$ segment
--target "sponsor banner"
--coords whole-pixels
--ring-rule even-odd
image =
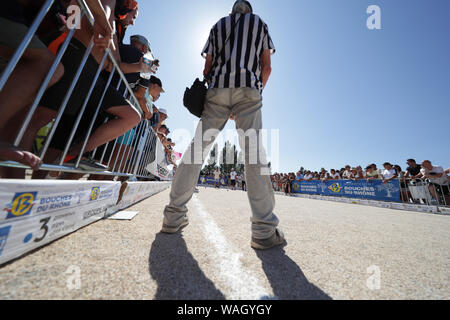
[[[401,202],[400,195],[400,185],[398,179],[385,184],[380,180],[376,180],[368,182],[364,180],[355,181],[349,180],[338,180],[336,181],[329,181],[325,182],[321,181],[305,181],[299,182],[295,180],[292,184],[292,188],[293,192],[297,193],[314,195],[333,196],[357,199],[361,199],[396,202]]]
[[[439,207],[439,212],[446,215],[450,215],[450,208],[448,207]]]
[[[215,183],[215,179],[213,178],[204,177],[200,177],[198,184],[203,185],[214,185]],[[225,178],[221,178],[219,182],[220,182],[221,185],[226,186],[228,185],[228,180]]]
[[[169,180],[170,178],[170,172],[168,168],[169,163],[167,162],[166,155],[164,150],[164,146],[162,144],[159,139],[156,139],[156,144],[155,151],[156,155],[155,157],[155,161],[151,163],[146,166],[146,170],[156,177],[157,177],[163,180]]]
[[[122,199],[118,205],[118,209],[121,210],[129,207],[143,200],[163,191],[171,187],[171,182],[127,182],[127,186],[123,194]]]
[[[3,204],[10,204],[2,215],[2,219],[0,223],[0,264],[2,264],[69,234],[92,223],[104,218],[107,209],[116,204],[121,184],[117,182],[35,181],[18,181],[4,180],[1,184],[0,198]]]
[[[93,203],[104,203],[111,204],[117,200],[120,187],[120,183],[114,182],[93,182],[71,181],[39,180],[3,180],[0,184],[0,204],[2,207],[0,214],[0,225],[14,221],[26,219],[35,216],[49,214],[69,210]]]

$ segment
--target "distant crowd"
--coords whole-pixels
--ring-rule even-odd
[[[407,161],[407,167],[404,172],[399,165],[393,165],[389,162],[383,163],[383,169],[379,169],[376,164],[370,164],[364,169],[360,166],[353,167],[348,165],[344,168],[327,170],[323,168],[320,172],[302,169],[296,173],[276,173],[270,177],[275,191],[283,192],[288,195],[292,193],[292,183],[295,181],[299,182],[306,181],[355,180],[353,181],[364,180],[368,182],[374,180],[380,180],[387,183],[395,179],[400,180],[403,194],[405,199],[411,198],[408,192],[408,185],[422,182],[427,184],[430,192],[436,202],[445,196],[444,202],[450,205],[450,195],[449,191],[450,177],[450,168],[445,170],[442,166],[437,165],[433,165],[431,161],[426,160],[419,164],[412,158]]]

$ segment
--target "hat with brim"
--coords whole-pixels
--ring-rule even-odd
[[[148,54],[149,53],[153,56],[152,50],[151,49],[151,45],[147,38],[141,35],[134,35],[130,37],[130,41],[136,41],[146,46],[147,46],[148,50]]]
[[[159,110],[159,114],[160,113],[167,115],[168,118],[168,113],[166,109],[161,108],[157,110]]]
[[[151,76],[149,82],[151,83],[149,84],[154,84],[158,85],[161,89],[161,92],[164,93],[165,93],[165,90],[163,88],[162,83],[160,79],[154,76]]]

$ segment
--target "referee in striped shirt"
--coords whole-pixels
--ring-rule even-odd
[[[209,89],[206,96],[205,107],[195,138],[178,168],[172,184],[170,203],[165,209],[162,232],[170,234],[176,233],[189,224],[187,216],[187,204],[193,195],[203,161],[195,161],[195,154],[199,148],[202,152],[201,160],[208,153],[218,134],[225,126],[231,115],[234,116],[240,139],[241,147],[245,152],[245,166],[248,195],[253,215],[252,220],[252,237],[251,246],[255,249],[265,250],[285,243],[284,236],[278,228],[279,220],[273,212],[275,204],[274,192],[268,175],[269,171],[261,141],[262,119],[262,93],[271,73],[271,55],[276,51],[269,33],[268,27],[258,15],[254,14],[251,4],[247,1],[237,0],[230,15],[221,19],[213,26],[202,54],[206,59],[204,76],[209,78]],[[198,141],[203,141],[201,148],[197,147]],[[211,136],[211,130],[216,130],[217,134]]]

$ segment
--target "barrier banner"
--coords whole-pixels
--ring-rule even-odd
[[[385,184],[380,180],[373,180],[369,182],[365,180],[359,180],[355,181],[351,180],[335,180],[333,181],[305,181],[299,182],[295,180],[292,184],[292,189],[293,193],[339,197],[363,199],[394,202],[401,202],[400,188],[400,184],[397,179]]]
[[[213,178],[201,177],[200,178],[198,184],[203,185],[207,184],[212,185],[216,184],[215,183],[215,180]],[[228,184],[228,183],[227,179],[221,178],[220,180],[220,184],[223,186],[227,186]]]
[[[171,187],[171,182],[127,182],[127,186],[124,192],[121,200],[118,205],[120,210],[127,208],[143,200],[163,191]]]
[[[117,182],[94,182],[31,180],[2,180],[0,187],[0,204],[4,210],[0,213],[0,264],[4,263],[71,233],[105,217],[107,209],[115,205],[117,201],[121,184]]]
[[[167,169],[168,164],[166,159],[166,155],[164,151],[164,147],[158,138],[157,140],[156,138],[156,143],[155,150],[156,156],[154,161],[146,166],[146,170],[148,171],[156,177],[157,177],[163,180],[169,180],[170,172],[168,168]]]

